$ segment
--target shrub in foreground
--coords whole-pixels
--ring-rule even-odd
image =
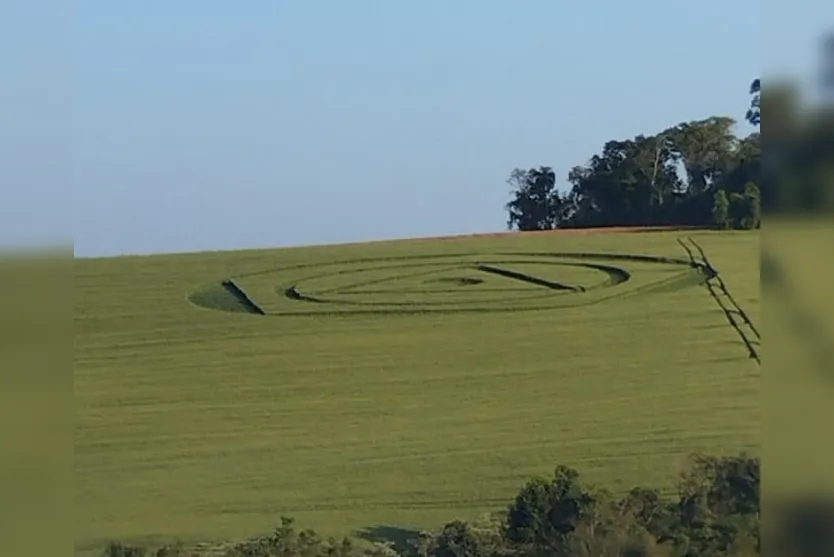
[[[746,557],[760,555],[760,461],[746,456],[718,458],[698,455],[692,457],[686,470],[680,477],[676,497],[666,497],[655,489],[638,487],[620,497],[584,484],[576,470],[559,465],[550,478],[535,478],[526,483],[504,512],[473,522],[453,521],[436,532],[422,532],[410,546],[396,551],[392,545],[378,543],[361,547],[349,538],[324,538],[311,529],[296,530],[292,518],[282,518],[281,525],[268,535],[250,539],[210,554],[226,557],[717,557]],[[113,542],[101,557],[172,557],[209,555],[197,552],[185,552],[181,546],[161,548],[153,553]]]

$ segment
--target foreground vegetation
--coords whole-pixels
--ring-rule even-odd
[[[602,557],[627,556],[746,557],[760,554],[760,463],[758,459],[743,456],[722,458],[694,456],[679,479],[676,498],[665,498],[658,490],[636,487],[620,498],[584,484],[576,470],[560,465],[549,478],[536,478],[525,484],[505,512],[489,515],[472,523],[455,519],[438,531],[411,532],[391,529],[368,533],[366,538],[375,541],[371,548],[348,539],[324,538],[311,529],[297,531],[292,520],[285,517],[272,534],[229,545],[205,549],[187,548],[181,544],[164,546],[154,550],[113,542],[103,553],[103,557],[138,557],[150,554],[160,557],[181,557],[213,554],[228,557],[352,557],[393,557],[398,556],[431,557]]]

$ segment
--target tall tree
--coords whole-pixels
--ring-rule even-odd
[[[574,167],[569,174],[568,180],[573,186],[568,198],[569,208],[566,213],[572,226],[605,226],[651,224],[659,223],[663,220],[655,209],[665,204],[679,188],[679,181],[674,168],[671,145],[665,135],[648,137],[641,135],[632,140],[606,142],[601,154],[593,156],[587,165]]]
[[[716,116],[700,120],[684,122],[651,136],[639,135],[631,139],[607,141],[599,154],[592,156],[586,164],[572,168],[568,175],[571,190],[562,198],[555,189],[555,176],[549,167],[514,171],[510,179],[514,188],[512,201],[505,206],[509,212],[508,227],[523,230],[575,227],[678,225],[710,225],[730,223],[732,227],[758,227],[759,190],[763,191],[760,136],[758,131],[740,140],[733,132],[735,120],[729,117]],[[729,214],[724,218],[724,200],[730,205],[725,209]]]
[[[506,206],[509,216],[507,225],[511,229],[516,228],[522,231],[549,230],[557,227],[560,223],[563,202],[556,187],[556,180],[554,171],[549,166],[527,170],[515,169],[507,181],[511,185],[513,198]]]
[[[731,224],[730,217],[730,203],[726,191],[718,189],[713,196],[713,206],[712,210],[713,222],[716,227],[724,229],[730,228]]]
[[[730,167],[722,178],[720,186],[724,189],[737,193],[741,192],[746,184],[752,182],[758,185],[761,181],[761,137],[759,132],[755,132],[738,141],[738,142],[730,157]]]
[[[743,193],[732,193],[730,197],[730,204],[729,209],[732,216],[733,227],[743,229],[751,229],[758,228],[760,224],[761,212],[761,197],[759,189],[754,183],[749,183],[745,185]]]
[[[543,478],[530,481],[522,489],[508,510],[505,529],[506,538],[521,547],[531,550],[533,554],[548,555],[564,555],[568,548],[571,535],[594,503],[592,495],[585,490],[579,481],[579,474],[573,469],[559,465],[549,481]]]
[[[735,120],[728,117],[712,117],[707,119],[680,124],[667,132],[672,140],[676,156],[685,170],[688,190],[692,195],[698,195],[708,190],[731,166],[731,157],[737,147],[738,141],[732,131]]]
[[[749,94],[753,96],[750,103],[750,106],[746,114],[746,119],[751,125],[760,126],[760,105],[761,87],[760,78],[756,78],[750,85]]]

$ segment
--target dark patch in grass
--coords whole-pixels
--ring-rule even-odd
[[[624,269],[607,265],[586,263],[578,264],[565,263],[568,265],[580,266],[597,270],[602,272],[608,275],[608,279],[600,286],[612,286],[620,284],[630,280],[631,274]],[[596,287],[592,287],[585,290],[589,290]]]
[[[235,313],[256,314],[264,315],[247,303],[248,299],[239,296],[223,282],[220,282],[205,286],[190,294],[188,298],[190,302],[197,306],[208,309]]]
[[[222,287],[238,300],[240,304],[248,309],[250,313],[261,315],[266,315],[266,312],[261,309],[255,302],[250,299],[243,289],[238,286],[231,278],[222,282]]]
[[[543,279],[515,271],[482,264],[475,267],[484,272],[493,274],[541,286],[555,290],[584,291],[584,287],[567,285]]]
[[[294,296],[298,296],[297,301],[308,301],[336,306],[351,306],[356,307],[365,306],[390,307],[399,309],[391,310],[398,313],[412,312],[409,308],[426,308],[425,312],[436,312],[438,307],[458,306],[448,310],[452,312],[471,311],[459,306],[493,303],[500,300],[493,299],[447,301],[373,301],[338,299],[329,299],[319,298],[301,293],[296,288]],[[530,295],[514,297],[511,301],[528,301],[534,299],[541,299],[549,297],[550,293],[536,293]],[[412,290],[399,292],[405,294],[414,293]],[[348,294],[362,294],[362,292],[356,291]],[[499,311],[499,308],[490,308],[490,311]],[[423,293],[433,293],[436,291],[427,291]],[[386,294],[399,293],[395,292],[385,292]],[[313,315],[321,315],[321,312],[317,312]]]
[[[430,283],[449,283],[454,284],[460,286],[467,286],[481,284],[484,282],[483,279],[472,277],[442,277],[437,279],[424,281]]]
[[[716,269],[711,265],[703,248],[689,236],[688,242],[698,251],[701,261],[696,260],[691,250],[680,240],[679,241],[686,249],[693,264],[702,269],[707,277],[704,284],[710,294],[724,313],[729,323],[736,331],[747,348],[750,358],[761,364],[761,359],[754,341],[759,341],[757,345],[761,345],[761,337],[758,330],[746,313],[731,295],[726,285]],[[756,338],[751,338],[747,331],[751,331]]]
[[[326,301],[312,296],[306,295],[298,291],[295,285],[285,288],[284,293],[286,297],[292,300],[309,302],[316,303],[322,303]]]
[[[355,533],[356,537],[365,541],[376,543],[386,543],[391,545],[399,554],[406,554],[413,550],[418,540],[420,535],[418,531],[395,526],[381,525],[371,526]]]

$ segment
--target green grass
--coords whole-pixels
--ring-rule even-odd
[[[590,481],[619,491],[645,483],[670,488],[685,456],[693,450],[721,454],[758,450],[760,373],[722,311],[685,265],[630,260],[541,256],[557,252],[636,254],[686,258],[675,233],[525,236],[385,243],[334,247],[82,260],[76,262],[75,368],[77,519],[77,551],[98,547],[105,538],[179,537],[187,540],[237,538],[271,529],[282,514],[296,517],[303,526],[338,536],[376,525],[432,527],[454,518],[468,518],[506,505],[529,476],[549,474],[559,462],[577,468]],[[755,320],[759,320],[758,233],[699,233],[691,235],[701,244],[737,300]],[[473,269],[481,261],[549,280],[588,287],[582,294],[554,290]],[[219,284],[231,276],[266,313],[249,315]],[[627,271],[630,280],[610,287],[606,272],[563,263],[596,263]],[[282,289],[295,284],[300,291],[334,299],[321,305],[287,298]]]

